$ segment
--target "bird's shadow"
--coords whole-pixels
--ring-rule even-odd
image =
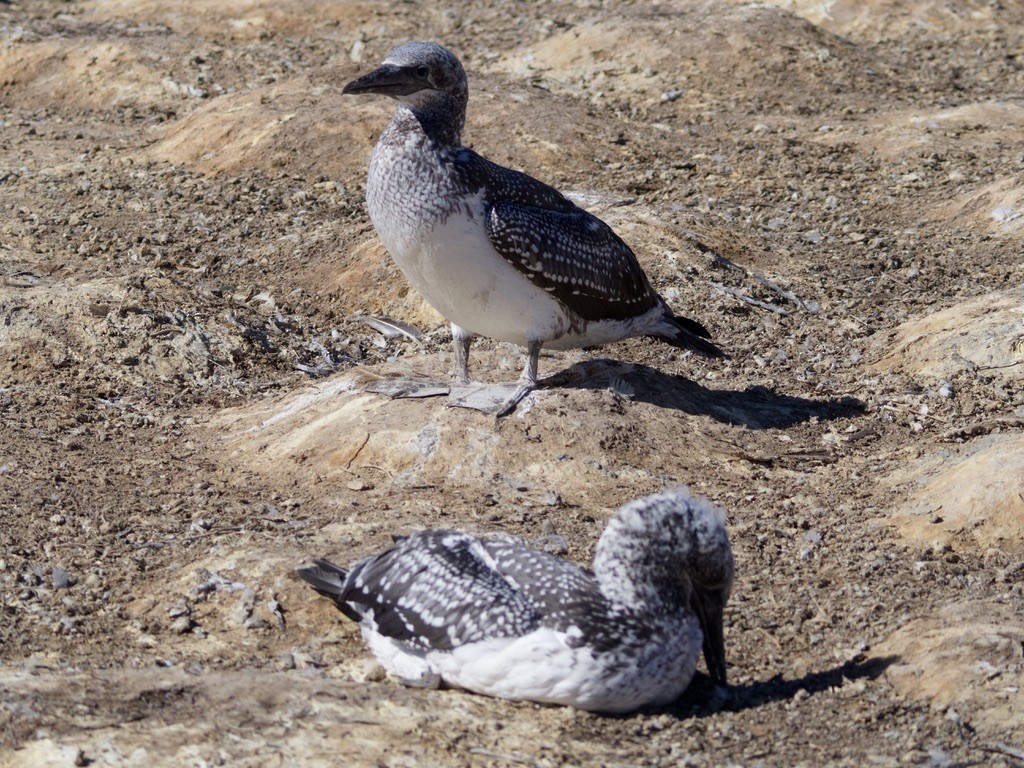
[[[789,679],[778,676],[762,681],[729,687],[727,696],[721,696],[708,676],[698,673],[681,697],[674,703],[660,710],[665,713],[682,719],[709,717],[719,712],[738,712],[759,707],[775,701],[792,700],[801,689],[809,696],[842,686],[846,683],[865,678],[871,680],[878,678],[892,664],[899,660],[895,655],[856,661],[848,661],[841,665],[824,671],[810,673],[802,677]]]
[[[864,404],[855,398],[815,400],[777,393],[765,386],[751,386],[743,390],[711,389],[684,377],[667,374],[646,365],[622,362],[606,358],[596,358],[577,363],[540,381],[543,388],[609,389],[624,398],[690,414],[707,416],[719,422],[755,429],[784,428],[816,419],[822,421],[854,416],[863,412]]]

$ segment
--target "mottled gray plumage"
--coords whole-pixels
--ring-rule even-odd
[[[365,637],[386,667],[405,677],[440,679],[450,684],[493,695],[562,703],[599,711],[623,711],[676,698],[689,683],[702,644],[711,675],[720,684],[726,683],[721,611],[732,587],[733,559],[721,511],[679,489],[628,503],[613,517],[599,542],[592,572],[554,556],[508,541],[485,541],[453,531],[429,530],[396,540],[394,548],[356,562],[348,573],[324,560],[297,572],[320,592],[330,597],[347,616],[361,623]]]
[[[494,164],[460,143],[468,99],[468,81],[460,62],[450,51],[434,43],[414,42],[393,48],[380,68],[345,86],[344,93],[381,93],[398,99],[397,109],[373,152],[367,186],[367,203],[375,228],[394,260],[427,301],[452,322],[460,378],[467,384],[469,338],[482,335],[523,345],[529,351],[516,402],[535,385],[540,347],[567,348],[604,344],[633,336],[651,336],[709,357],[723,356],[700,323],[674,314],[650,284],[632,251],[604,222],[576,206],[558,191],[525,174]]]

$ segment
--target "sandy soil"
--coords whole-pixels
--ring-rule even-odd
[[[0,10],[0,765],[368,765],[1007,766],[1024,764],[1024,112],[1024,6],[1015,3],[872,0],[741,2],[340,3],[317,0],[82,0],[15,0]],[[372,664],[353,627],[291,574],[314,555],[348,561],[385,546],[391,535],[430,526],[566,540],[568,557],[586,562],[608,517],[623,501],[680,482],[727,508],[739,575],[726,620],[732,696],[716,701],[700,676],[677,705],[620,719],[397,685]],[[410,290],[375,239],[362,204],[366,161],[391,105],[341,96],[340,86],[407,38],[436,39],[459,53],[472,77],[467,141],[484,154],[572,192],[626,238],[669,303],[706,323],[732,360],[706,363],[646,340],[542,357],[542,373],[560,377],[506,420],[446,407],[441,399],[392,401],[361,391],[369,380],[404,372],[442,376],[451,362],[445,323]],[[481,341],[472,361],[482,379],[510,379],[520,366],[517,349]],[[383,313],[418,326],[423,341],[383,337],[355,316]]]

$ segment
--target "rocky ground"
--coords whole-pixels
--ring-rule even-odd
[[[1015,3],[872,0],[741,2],[339,3],[320,0],[9,0],[0,10],[0,765],[359,765],[1018,766],[1024,763],[1024,88],[1024,6]],[[346,562],[385,546],[392,535],[432,525],[566,542],[566,556],[586,563],[608,516],[625,500],[680,482],[728,510],[738,582],[726,618],[731,697],[715,700],[702,676],[674,707],[620,718],[399,686],[372,664],[353,627],[291,574],[315,555]],[[391,400],[363,391],[369,381],[403,372],[442,375],[451,363],[446,326],[408,287],[375,240],[362,203],[367,158],[391,108],[383,99],[341,97],[340,86],[375,65],[393,44],[413,38],[440,40],[463,58],[473,89],[466,140],[484,154],[571,192],[625,237],[669,303],[706,323],[732,360],[707,363],[646,340],[542,357],[542,373],[560,377],[503,421],[429,400]],[[472,360],[481,379],[511,379],[521,365],[516,348],[480,341]],[[383,336],[356,316],[385,314],[419,327],[421,340]]]

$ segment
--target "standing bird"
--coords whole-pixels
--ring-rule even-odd
[[[298,575],[334,602],[345,615],[360,623],[364,639],[383,667],[409,685],[433,687],[443,684],[501,698],[561,704],[598,712],[619,713],[672,702],[685,690],[693,676],[701,647],[713,682],[726,685],[722,612],[733,582],[733,555],[724,525],[724,513],[680,488],[629,502],[613,516],[598,542],[592,572],[557,557],[512,542],[483,540],[454,531],[428,530],[398,539],[388,551],[361,559],[348,572],[324,560],[297,570]]]
[[[636,336],[650,336],[708,357],[725,356],[710,340],[708,331],[697,321],[674,315],[649,282],[631,249],[601,220],[576,206],[558,191],[525,174],[497,165],[461,144],[469,92],[466,74],[458,58],[443,46],[428,42],[410,42],[392,49],[380,68],[345,85],[344,94],[383,94],[399,102],[371,157],[366,193],[369,212],[378,235],[408,280],[451,324],[458,379],[469,386],[468,354],[472,336],[480,335],[517,344],[527,349],[527,362],[516,386],[493,387],[493,403],[480,409],[506,415],[536,386],[539,351],[543,345],[556,349],[596,346]]]

